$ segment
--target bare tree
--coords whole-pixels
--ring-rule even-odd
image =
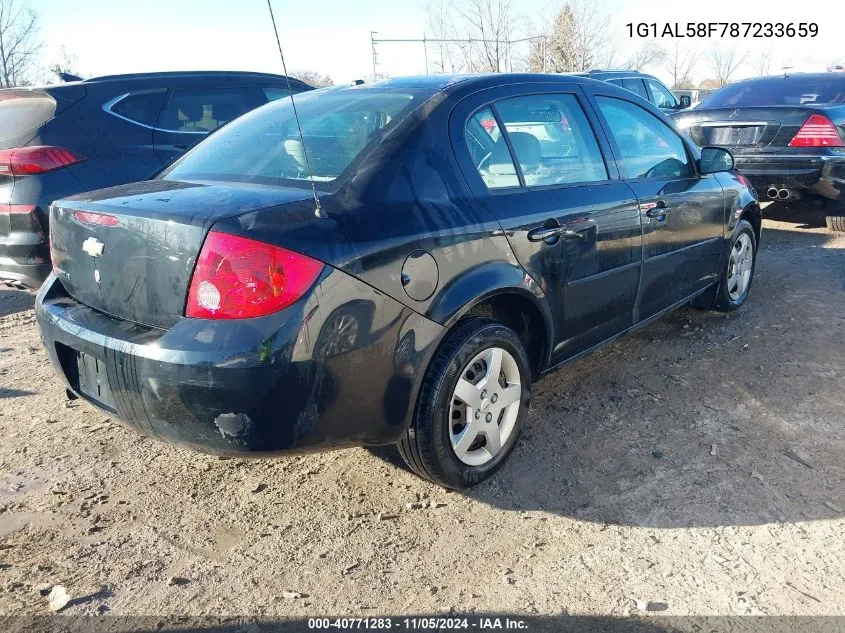
[[[442,41],[432,42],[430,50],[436,53],[436,57],[433,63],[436,73],[457,73],[463,71],[465,67],[463,56],[460,49],[455,42],[445,41],[441,40],[458,40],[460,36],[457,29],[458,21],[454,4],[449,0],[427,0],[425,4],[426,22],[427,33],[433,35],[432,39]]]
[[[26,5],[19,4],[17,0],[0,0],[0,86],[7,87],[29,84],[32,73],[36,70],[36,60],[42,44],[38,39],[38,15]]]
[[[701,56],[701,52],[691,48],[687,45],[676,40],[674,47],[670,49],[665,61],[664,68],[672,75],[672,88],[693,88],[692,73]]]
[[[502,72],[507,70],[510,59],[510,44],[517,27],[517,19],[511,0],[465,0],[455,8],[463,19],[467,37],[466,44],[458,43],[470,71],[478,72]]]
[[[55,75],[65,74],[77,76],[77,77],[81,76],[76,67],[78,56],[72,53],[63,45],[60,48],[60,54],[59,59],[48,67],[48,70]]]
[[[571,9],[574,25],[574,45],[576,61],[574,71],[586,71],[594,68],[596,63],[602,56],[602,49],[610,42],[610,16],[604,12],[601,3],[594,0],[573,0],[566,5]]]
[[[726,85],[735,72],[746,60],[748,56],[748,51],[740,52],[736,46],[728,48],[723,48],[717,47],[711,50],[708,57],[709,65],[716,75],[716,80],[720,87]]]
[[[325,87],[334,85],[333,81],[329,76],[323,75],[314,70],[306,69],[296,70],[290,73],[290,77],[300,80],[316,88]]]
[[[761,76],[769,75],[771,70],[772,54],[772,50],[769,49],[758,52],[751,61],[752,67],[756,75]]]
[[[648,67],[661,64],[667,59],[667,51],[654,40],[647,40],[640,45],[627,59],[625,63],[625,67],[631,69],[641,71]]]

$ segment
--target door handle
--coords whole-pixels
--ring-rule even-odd
[[[529,230],[527,236],[530,241],[537,242],[546,241],[556,237],[558,237],[566,233],[566,228],[563,226],[543,226]]]
[[[651,208],[646,211],[646,216],[650,218],[657,218],[666,216],[669,210],[666,206],[664,202],[661,201]]]

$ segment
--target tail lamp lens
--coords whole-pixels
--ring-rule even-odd
[[[322,263],[304,255],[273,245],[243,237],[212,231],[207,236],[195,268],[188,295],[186,310],[186,317],[213,319],[238,319],[265,316],[288,307],[302,297],[315,282],[323,267]]]
[[[813,114],[806,121],[789,144],[790,147],[841,147],[845,146],[837,128],[827,117],[819,114]]]

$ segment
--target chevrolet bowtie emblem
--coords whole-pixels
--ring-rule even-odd
[[[98,240],[94,237],[89,237],[84,241],[82,246],[82,250],[92,257],[98,257],[102,255],[104,250],[104,244]]]

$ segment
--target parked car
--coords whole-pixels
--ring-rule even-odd
[[[691,103],[691,95],[681,95],[680,99],[676,98],[672,91],[654,76],[634,70],[593,70],[584,74],[585,76],[617,85],[636,93],[645,100],[650,102],[667,114],[682,109],[690,107]]]
[[[74,196],[51,205],[53,272],[36,299],[36,315],[50,358],[71,391],[129,425],[153,436],[224,454],[264,454],[394,442],[417,474],[450,488],[474,485],[497,469],[513,449],[525,419],[534,379],[685,303],[728,311],[744,304],[752,281],[761,223],[759,205],[725,149],[694,147],[659,110],[624,89],[583,77],[499,74],[486,76],[405,78],[296,95],[297,126],[292,100],[281,100],[247,114],[203,141],[152,180]]]
[[[830,229],[845,231],[845,138],[845,76],[837,73],[814,73],[785,75],[745,80],[723,87],[694,110],[674,115],[675,122],[700,145],[715,145],[728,148],[735,156],[737,166],[758,191],[761,199],[780,200],[810,197],[824,200],[828,210],[827,222]]]
[[[50,272],[47,238],[47,215],[50,202],[80,192],[145,179],[218,126],[287,93],[287,80],[283,76],[255,73],[227,72],[169,72],[110,76],[36,88],[0,89],[0,201],[0,285],[37,288]],[[305,83],[290,79],[294,93],[310,89]]]

